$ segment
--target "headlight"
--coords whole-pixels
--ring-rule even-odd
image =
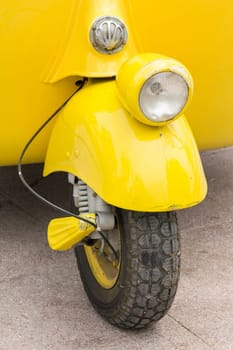
[[[174,118],[182,110],[186,103],[188,98],[188,88],[187,84],[183,78],[179,75],[173,72],[163,72],[154,75],[145,82],[141,89],[139,96],[139,102],[142,113],[150,120],[156,122],[161,122],[169,120]]]
[[[179,62],[173,59],[163,56],[155,54],[139,54],[130,59],[123,64],[118,73],[116,80],[120,98],[125,107],[129,112],[133,116],[140,121],[149,125],[162,125],[181,116],[191,99],[193,85],[191,76],[187,69]]]

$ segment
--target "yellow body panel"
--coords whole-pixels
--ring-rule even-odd
[[[58,50],[55,54],[50,69],[45,77],[46,81],[53,82],[64,78],[68,76],[78,75],[92,77],[103,77],[114,76],[123,62],[128,58],[137,52],[135,45],[128,15],[128,7],[124,0],[109,1],[109,0],[94,0],[76,1],[72,1],[72,7],[70,7],[70,17],[63,35],[60,40],[60,45]],[[89,39],[89,34],[91,26],[97,18],[103,16],[115,16],[122,20],[127,26],[128,35],[129,39],[126,44],[123,50],[113,55],[107,55],[97,52],[93,47]]]
[[[127,9],[124,5],[124,1],[94,0],[79,1],[75,0],[10,0],[1,0],[0,7],[0,32],[1,44],[0,67],[1,94],[0,165],[9,165],[17,163],[21,151],[28,140],[37,129],[65,100],[76,88],[74,84],[81,76],[111,76],[115,74],[123,62],[136,51],[130,28],[127,29],[130,39],[122,52],[112,55],[102,55],[93,48],[89,41],[89,29],[95,18],[104,15],[114,15],[119,17],[127,23]],[[25,161],[29,163],[43,161],[50,133],[51,125],[35,142],[26,156]]]
[[[43,77],[47,66],[51,58],[57,50],[59,39],[63,32],[69,17],[70,10],[68,6],[64,6],[64,2],[60,0],[33,1],[25,0],[0,0],[0,39],[1,43],[0,66],[0,79],[1,85],[0,98],[1,102],[0,123],[0,165],[11,165],[16,164],[24,145],[38,128],[76,88],[74,83],[77,78],[70,78],[55,84],[44,84]],[[44,160],[46,150],[51,128],[51,125],[35,142],[26,156],[25,161],[29,163],[38,162]]]
[[[197,204],[206,196],[206,183],[198,151],[189,126],[184,116],[164,127],[153,127],[142,124],[129,114],[122,106],[118,98],[115,81],[111,80],[100,83],[90,83],[74,96],[59,115],[51,137],[44,169],[44,175],[60,170],[72,173],[79,177],[85,182],[101,197],[107,202],[122,208],[144,211],[159,211],[179,209]]]
[[[139,51],[155,52],[176,58],[188,67],[194,79],[195,87],[194,99],[188,112],[188,119],[200,149],[233,145],[232,85],[233,75],[233,25],[233,0],[218,1],[175,0],[160,1],[142,0],[96,0],[0,0],[0,32],[1,44],[0,67],[1,94],[0,165],[15,164],[24,145],[38,127],[75,89],[74,83],[80,74],[87,76],[103,76],[116,74],[122,62],[135,53],[136,47]],[[128,43],[122,52],[114,55],[102,55],[96,52],[89,43],[89,29],[95,17],[104,15],[115,15],[120,17],[128,27],[129,37]],[[26,161],[31,162],[43,161],[50,133],[51,126],[38,139],[27,154]]]

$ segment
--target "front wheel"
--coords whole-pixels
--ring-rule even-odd
[[[107,241],[101,239],[92,241],[91,245],[77,247],[75,251],[82,281],[87,294],[91,302],[97,311],[112,324],[125,328],[142,328],[153,321],[157,321],[165,315],[172,303],[177,289],[180,267],[180,248],[176,217],[175,212],[159,213],[147,213],[128,211],[116,208],[116,229],[111,232],[106,232]],[[113,249],[106,243],[110,243]]]

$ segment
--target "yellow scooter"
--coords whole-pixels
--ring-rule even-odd
[[[206,196],[207,186],[195,140],[184,113],[192,98],[193,84],[191,75],[184,65],[172,58],[140,49],[137,24],[146,27],[146,17],[141,16],[142,22],[135,23],[131,3],[123,0],[47,1],[10,1],[2,0],[0,16],[1,22],[0,32],[4,49],[0,59],[2,79],[4,88],[2,92],[3,112],[1,147],[3,151],[0,160],[2,165],[16,164],[19,158],[19,175],[26,186],[33,191],[23,178],[22,163],[44,162],[44,176],[59,171],[66,172],[71,186],[74,208],[73,212],[56,207],[67,215],[54,219],[48,225],[48,241],[53,250],[75,249],[80,274],[89,299],[98,312],[113,324],[125,328],[142,328],[164,316],[173,302],[178,283],[180,267],[180,242],[175,211],[198,204]],[[138,15],[141,1],[134,1]],[[152,2],[148,1],[148,6],[154,8]],[[149,37],[155,33],[146,33]]]

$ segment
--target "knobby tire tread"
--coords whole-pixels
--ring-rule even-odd
[[[125,236],[126,251],[124,265],[126,269],[126,277],[123,283],[120,287],[123,291],[120,299],[114,309],[110,312],[94,301],[91,297],[82,272],[80,271],[84,286],[89,297],[92,303],[99,313],[111,323],[120,327],[125,328],[137,329],[145,327],[153,321],[157,321],[163,317],[171,306],[176,293],[179,278],[180,264],[180,244],[176,216],[174,212],[154,213],[145,213],[121,210],[126,231]]]

